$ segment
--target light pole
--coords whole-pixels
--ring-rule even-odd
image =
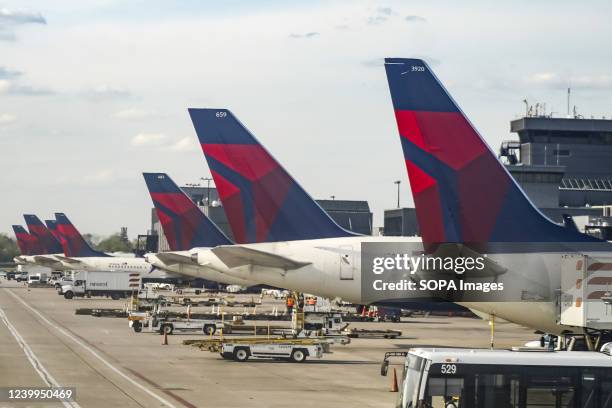
[[[397,207],[399,210],[400,206],[400,188],[401,180],[397,180],[393,183],[397,185]]]
[[[209,215],[210,197],[210,183],[212,179],[211,177],[201,177],[200,179],[207,182],[207,188],[206,215]]]

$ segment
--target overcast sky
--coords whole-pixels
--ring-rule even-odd
[[[384,56],[425,58],[496,152],[501,141],[510,138],[509,121],[524,112],[523,100],[546,102],[548,111],[565,116],[567,85],[572,86],[573,102],[583,116],[612,116],[612,2],[515,1],[506,3],[439,1],[256,1],[68,0],[0,0],[0,231],[9,232],[11,224],[23,222],[20,214],[32,212],[46,219],[56,211],[65,211],[81,231],[107,235],[126,225],[131,237],[149,228],[151,202],[141,175],[141,171],[167,171],[180,185],[210,175],[187,113],[187,107],[229,107],[314,198],[367,199],[374,213],[376,227],[383,224],[383,209],[395,207],[395,180],[402,180],[402,205],[412,203],[382,62]]]

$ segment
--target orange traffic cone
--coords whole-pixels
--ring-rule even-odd
[[[398,392],[397,372],[396,369],[397,368],[393,368],[393,372],[392,381],[390,392]]]
[[[164,332],[162,345],[168,345],[168,334],[165,328],[164,327]]]

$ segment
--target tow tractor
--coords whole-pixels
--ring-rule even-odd
[[[221,344],[220,354],[225,359],[233,359],[241,362],[246,361],[250,358],[266,358],[287,359],[291,361],[300,363],[305,361],[308,357],[321,358],[323,353],[323,346],[314,340],[311,342],[303,340],[295,341],[296,340],[283,339],[278,342],[270,342],[270,340],[256,341],[258,340],[248,340],[244,341],[235,339],[226,341]]]
[[[324,352],[330,352],[329,349],[332,342],[327,339],[315,338],[277,338],[254,337],[250,338],[224,338],[204,340],[187,340],[183,341],[184,344],[198,347],[213,352],[218,353],[225,359],[243,362],[250,358],[263,359],[284,359],[296,362],[304,362],[308,357],[315,358],[321,358]]]
[[[129,325],[135,332],[140,333],[145,326],[149,327],[150,331],[155,331],[161,334],[165,333],[169,335],[179,332],[197,332],[212,336],[219,329],[223,329],[227,327],[225,323],[219,320],[200,319],[196,319],[176,317],[158,317],[155,313],[143,312],[130,312],[128,317]]]

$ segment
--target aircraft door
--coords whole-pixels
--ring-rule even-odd
[[[355,268],[353,247],[350,245],[340,246],[340,280],[354,280],[354,268]]]

